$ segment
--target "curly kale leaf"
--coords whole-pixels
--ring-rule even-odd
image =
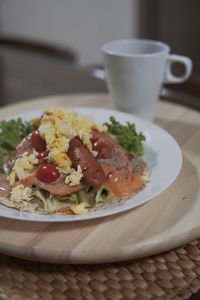
[[[137,157],[143,155],[144,153],[143,141],[145,141],[145,137],[141,132],[137,133],[135,124],[127,122],[126,125],[123,125],[118,122],[112,115],[109,120],[111,122],[105,124],[108,128],[108,132],[121,146],[127,150],[132,157]]]

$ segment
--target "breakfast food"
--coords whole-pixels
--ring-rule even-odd
[[[148,179],[147,172],[148,168],[143,159],[143,148],[144,134],[136,132],[135,125],[128,123],[124,126],[111,117],[109,122],[102,125],[96,124],[92,118],[80,115],[76,112],[65,108],[52,108],[44,111],[41,117],[33,119],[29,122],[25,122],[20,119],[16,120],[4,121],[0,123],[1,130],[0,137],[2,141],[0,145],[0,163],[2,170],[0,177],[0,203],[23,211],[47,214],[68,214],[83,215],[92,210],[108,206],[117,201],[121,201],[143,189]]]

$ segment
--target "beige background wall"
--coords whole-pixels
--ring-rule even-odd
[[[38,38],[59,43],[63,45],[69,45],[78,51],[80,55],[82,64],[98,63],[102,61],[101,45],[109,40],[130,37],[137,37],[138,33],[138,4],[140,0],[50,0],[0,0],[0,14],[1,30],[3,34],[24,36]]]

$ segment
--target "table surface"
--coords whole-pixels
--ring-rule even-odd
[[[38,56],[30,55],[25,56],[18,52],[10,50],[0,51],[0,105],[3,105],[17,102],[22,100],[51,95],[66,94],[71,93],[106,92],[107,88],[104,81],[93,76],[93,72],[88,72],[88,69],[77,67],[73,67],[73,68],[62,62],[51,59],[45,59]],[[199,79],[195,81],[189,81],[184,84],[175,86],[175,89],[171,90],[171,88],[166,87],[163,91],[163,98],[190,106],[200,110],[200,88]],[[199,299],[200,293],[198,293],[190,298],[192,299]]]
[[[181,172],[173,184],[165,191],[148,203],[137,208],[121,214],[100,219],[74,223],[46,224],[18,221],[13,221],[1,218],[0,223],[1,234],[0,239],[0,252],[6,254],[37,261],[60,263],[101,263],[119,261],[153,255],[180,246],[200,236],[200,224],[199,220],[200,200],[199,185],[200,171],[197,167],[200,163],[200,119],[200,114],[192,110],[173,104],[160,102],[157,107],[155,122],[174,136],[182,149],[183,155],[183,164]],[[98,94],[80,95],[52,97],[30,101],[5,108],[0,110],[0,119],[4,118],[19,112],[21,113],[53,106],[88,106],[109,108],[113,107],[111,99],[108,95]],[[135,234],[130,234],[129,228],[135,228]]]

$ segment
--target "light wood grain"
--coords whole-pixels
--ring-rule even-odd
[[[16,221],[0,218],[0,253],[43,262],[64,263],[94,263],[118,261],[155,254],[184,244],[200,236],[200,190],[200,114],[196,112],[177,105],[160,102],[157,108],[156,123],[173,135],[183,150],[183,166],[180,174],[174,183],[162,194],[146,204],[130,211],[114,216],[82,222],[53,224]],[[108,95],[99,94],[89,95],[57,96],[44,99],[34,100],[0,109],[0,119],[17,113],[50,106],[74,105],[102,107],[107,108],[113,107],[111,100]]]

